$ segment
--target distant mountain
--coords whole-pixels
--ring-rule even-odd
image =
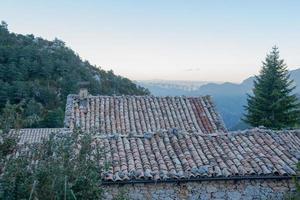
[[[202,85],[198,88],[194,90],[186,90],[176,87],[163,88],[160,84],[152,84],[150,85],[139,80],[138,84],[144,87],[149,89],[152,94],[160,96],[167,96],[165,95],[173,96],[180,95],[191,96],[208,95],[212,95],[214,99],[215,103],[223,118],[227,127],[231,130],[242,129],[247,127],[241,120],[244,110],[244,105],[246,104],[247,94],[251,93],[253,87],[253,83],[254,77],[249,77],[239,84],[237,83],[226,82],[224,83],[209,83]],[[295,93],[300,94],[300,68],[298,69],[290,71],[291,75],[291,79],[293,79],[298,87],[296,87]]]
[[[147,80],[143,81],[137,81],[135,82],[139,85],[150,89],[150,88],[154,91],[156,96],[167,96],[165,95],[174,96],[179,92],[189,93],[197,90],[202,86],[209,83],[210,82],[204,81],[185,81],[169,80],[171,81],[165,80]]]

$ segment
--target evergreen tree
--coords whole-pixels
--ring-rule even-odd
[[[248,95],[246,110],[245,119],[243,120],[253,126],[264,126],[268,128],[278,129],[294,127],[299,120],[299,103],[296,96],[291,92],[296,88],[293,84],[293,80],[290,80],[290,76],[285,63],[283,59],[280,59],[278,49],[275,45],[272,50],[267,56],[264,62],[259,76],[256,76],[254,83],[253,95]]]

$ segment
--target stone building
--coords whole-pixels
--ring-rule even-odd
[[[122,194],[131,199],[284,199],[294,188],[292,177],[296,175],[296,166],[300,158],[300,130],[276,131],[259,128],[244,131],[228,132],[210,97],[206,96],[197,98],[187,97],[120,96],[69,95],[66,106],[65,127],[60,129],[23,129],[19,131],[20,137],[20,143],[33,142],[38,142],[52,132],[72,131],[75,127],[87,131],[95,131],[98,135],[96,139],[105,151],[105,161],[110,163],[110,168],[102,173],[106,199],[113,199]]]

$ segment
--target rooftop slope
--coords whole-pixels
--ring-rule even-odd
[[[10,131],[11,134],[18,135],[19,138],[18,143],[21,144],[29,144],[33,143],[42,142],[43,139],[47,139],[51,133],[60,133],[66,131],[66,129],[64,128],[38,128],[32,129],[29,128],[25,129],[21,129],[17,130],[13,129]]]
[[[77,95],[68,95],[65,118],[65,127],[71,129],[78,127],[85,131],[89,131],[94,130],[98,131],[102,134],[112,134],[116,133],[123,134],[142,134],[146,132],[155,132],[161,130],[166,130],[174,128],[188,132],[210,133],[226,131],[225,127],[221,118],[216,111],[211,99],[209,96],[197,97],[165,97],[143,96],[90,96],[82,99]]]
[[[104,180],[109,181],[152,180],[188,179],[206,177],[231,177],[244,176],[248,177],[255,176],[284,176],[296,174],[296,165],[300,158],[300,131],[289,131],[275,132],[267,130],[254,129],[244,132],[234,132],[222,134],[195,134],[181,133],[176,131],[170,132],[162,132],[151,135],[137,136],[103,136],[98,140],[106,151],[105,160],[111,162],[111,166],[109,170],[103,174]]]
[[[181,132],[174,128],[173,130],[150,133],[131,135],[121,135],[115,134],[97,136],[95,143],[104,149],[104,157],[101,164],[108,163],[110,167],[102,173],[104,183],[112,183],[120,181],[127,183],[134,181],[147,181],[185,180],[204,178],[208,179],[215,178],[225,178],[232,179],[240,177],[246,178],[257,177],[266,178],[271,177],[287,177],[292,175],[296,175],[296,165],[300,159],[300,130],[286,131],[274,131],[262,129],[253,129],[240,132],[234,132],[206,134]],[[24,129],[20,131],[21,144],[37,142],[41,142],[41,138],[47,138],[51,132],[62,133],[70,132],[66,129]]]

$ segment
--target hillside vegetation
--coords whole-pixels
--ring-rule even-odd
[[[67,95],[71,93],[77,93],[79,88],[78,83],[82,81],[89,81],[89,92],[92,94],[115,95],[128,94],[144,95],[149,93],[149,91],[135,84],[128,79],[114,74],[113,71],[105,71],[100,68],[90,64],[88,61],[84,61],[71,49],[65,46],[64,42],[57,39],[50,41],[31,35],[22,35],[9,32],[6,22],[0,23],[0,115],[7,120],[9,111],[18,112],[20,118],[24,119],[26,123],[22,123],[20,127],[61,127],[63,123],[64,109]]]

